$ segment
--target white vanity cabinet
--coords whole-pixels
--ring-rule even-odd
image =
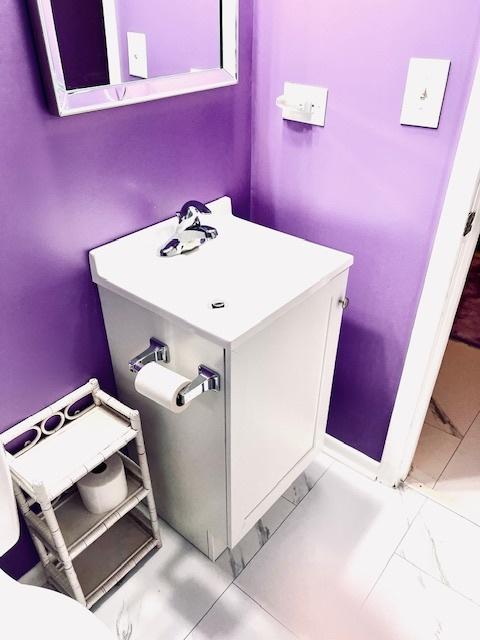
[[[322,442],[326,425],[334,366],[351,256],[233,217],[229,198],[222,198],[209,205],[213,213],[203,221],[217,228],[220,236],[191,253],[170,258],[159,258],[158,249],[173,233],[177,220],[171,219],[91,251],[90,257],[93,280],[98,285],[119,397],[140,410],[157,507],[161,516],[213,560],[238,542],[309,464]],[[170,360],[165,366],[189,378],[194,378],[200,363],[220,374],[220,392],[209,391],[192,400],[184,413],[175,414],[136,392],[128,361],[147,347],[152,336],[169,346]]]

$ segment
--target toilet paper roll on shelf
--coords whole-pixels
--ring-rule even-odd
[[[82,478],[77,482],[77,486],[84,505],[87,510],[94,514],[102,514],[107,512],[114,508],[124,501],[128,494],[128,490],[125,471],[123,463],[119,455],[115,454]]]
[[[188,405],[179,406],[177,400],[179,393],[193,381],[158,363],[152,362],[143,366],[136,376],[134,385],[137,392],[165,407],[174,413],[180,413],[184,411]]]

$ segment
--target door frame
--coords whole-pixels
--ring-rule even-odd
[[[470,96],[442,211],[432,249],[431,255],[399,386],[377,479],[390,486],[397,486],[409,473],[431,397],[441,364],[480,231],[480,60],[477,65]],[[470,233],[465,238],[463,234],[468,213],[476,209],[477,215]]]

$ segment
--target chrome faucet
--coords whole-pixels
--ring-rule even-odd
[[[185,203],[177,214],[178,220],[178,225],[174,235],[168,241],[160,250],[159,255],[163,257],[169,257],[192,251],[199,247],[207,241],[215,239],[218,235],[218,231],[213,227],[202,225],[198,216],[200,213],[207,214],[211,214],[210,209],[204,204],[198,201],[192,200]]]

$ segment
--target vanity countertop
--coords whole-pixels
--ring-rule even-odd
[[[203,335],[225,346],[234,347],[292,306],[300,302],[353,264],[353,256],[243,220],[232,215],[231,201],[227,196],[208,204],[213,215],[200,216],[202,223],[216,227],[219,233],[218,237],[190,253],[168,258],[159,257],[159,249],[174,233],[178,220],[174,217],[90,251],[90,262],[93,282],[169,319],[175,319],[193,328]],[[224,302],[224,308],[212,308],[212,303]]]

